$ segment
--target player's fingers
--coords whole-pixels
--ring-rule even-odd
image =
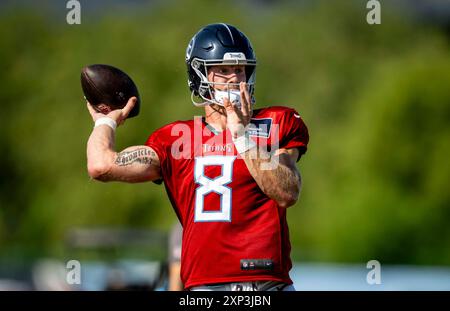
[[[88,101],[86,101],[87,107],[88,110],[92,117],[93,116],[98,112],[93,108],[93,107]]]
[[[223,103],[225,108],[227,112],[231,112],[234,111],[234,107],[233,106],[227,97],[224,97],[223,99]]]
[[[241,106],[241,111],[243,115],[247,117],[249,115],[250,111],[250,107],[246,95],[245,97],[246,84],[243,82],[241,82],[240,84],[240,88]]]
[[[250,118],[252,117],[253,111],[253,105],[252,98],[249,92],[249,87],[247,83],[245,85],[245,96],[247,101],[249,113]]]
[[[130,98],[124,108],[122,108],[122,114],[125,119],[129,114],[135,105],[137,101],[137,98],[134,96]]]
[[[248,104],[249,109],[251,112],[252,106],[252,100],[249,92],[249,88],[247,83],[245,83],[244,93]]]
[[[233,112],[237,115],[239,119],[247,118],[243,115],[243,114],[240,107],[239,106],[236,102],[233,102],[231,103]]]

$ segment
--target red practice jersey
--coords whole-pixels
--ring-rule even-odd
[[[160,159],[162,176],[169,198],[183,227],[181,271],[181,278],[186,288],[206,284],[273,280],[292,284],[289,274],[291,267],[289,234],[286,218],[286,209],[278,206],[276,202],[263,193],[249,172],[244,161],[236,151],[229,130],[218,132],[208,125],[202,117],[187,121],[176,121],[157,130],[148,138],[146,145],[154,149]],[[255,110],[248,130],[251,138],[262,148],[269,151],[281,148],[298,148],[301,156],[305,152],[309,138],[307,128],[300,116],[295,110],[284,107],[270,107]]]

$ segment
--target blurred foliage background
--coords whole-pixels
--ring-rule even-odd
[[[2,171],[0,176],[0,255],[22,259],[46,256],[66,257],[64,239],[69,229],[83,227],[123,227],[169,229],[176,219],[163,187],[149,183],[139,184],[101,183],[90,180],[86,170],[85,146],[92,127],[80,87],[79,77],[82,66],[94,63],[112,64],[129,73],[139,87],[143,103],[140,117],[130,120],[117,131],[116,149],[144,143],[153,130],[173,121],[201,115],[203,111],[190,103],[184,59],[186,45],[194,33],[207,23],[226,22],[237,26],[252,40],[258,60],[256,94],[257,106],[284,105],[296,108],[309,127],[311,139],[309,149],[298,165],[302,173],[304,184],[300,201],[288,211],[294,261],[365,262],[374,258],[383,263],[406,264],[450,265],[450,165],[450,56],[448,28],[416,16],[404,2],[382,1],[382,24],[374,26],[366,24],[366,1],[225,1],[190,0],[186,1],[131,1],[126,3],[101,1],[81,1],[81,25],[67,25],[65,0],[22,4],[17,2],[0,6],[0,155]]]

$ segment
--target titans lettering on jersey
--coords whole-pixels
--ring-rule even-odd
[[[244,161],[236,151],[229,131],[218,132],[208,125],[203,118],[194,118],[194,120],[174,122],[157,130],[148,138],[146,145],[154,149],[160,160],[164,184],[170,200],[183,228],[181,277],[186,288],[199,285],[229,282],[268,281],[279,281],[292,284],[289,274],[291,268],[289,234],[286,218],[286,210],[280,207],[262,192],[249,172]],[[284,107],[270,107],[255,110],[248,131],[251,138],[257,143],[259,148],[264,148],[269,151],[281,148],[298,148],[300,155],[306,152],[309,137],[306,125],[295,110]]]

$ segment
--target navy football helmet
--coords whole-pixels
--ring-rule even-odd
[[[250,95],[254,103],[255,72],[257,61],[252,46],[248,38],[234,26],[222,23],[218,23],[206,26],[196,33],[189,43],[186,52],[186,59],[188,78],[188,85],[191,91],[191,98],[194,105],[201,106],[207,105],[212,103],[222,105],[214,98],[214,84],[219,84],[208,81],[208,67],[219,65],[245,65],[246,77]],[[200,97],[203,101],[199,103],[194,100],[194,96]]]

